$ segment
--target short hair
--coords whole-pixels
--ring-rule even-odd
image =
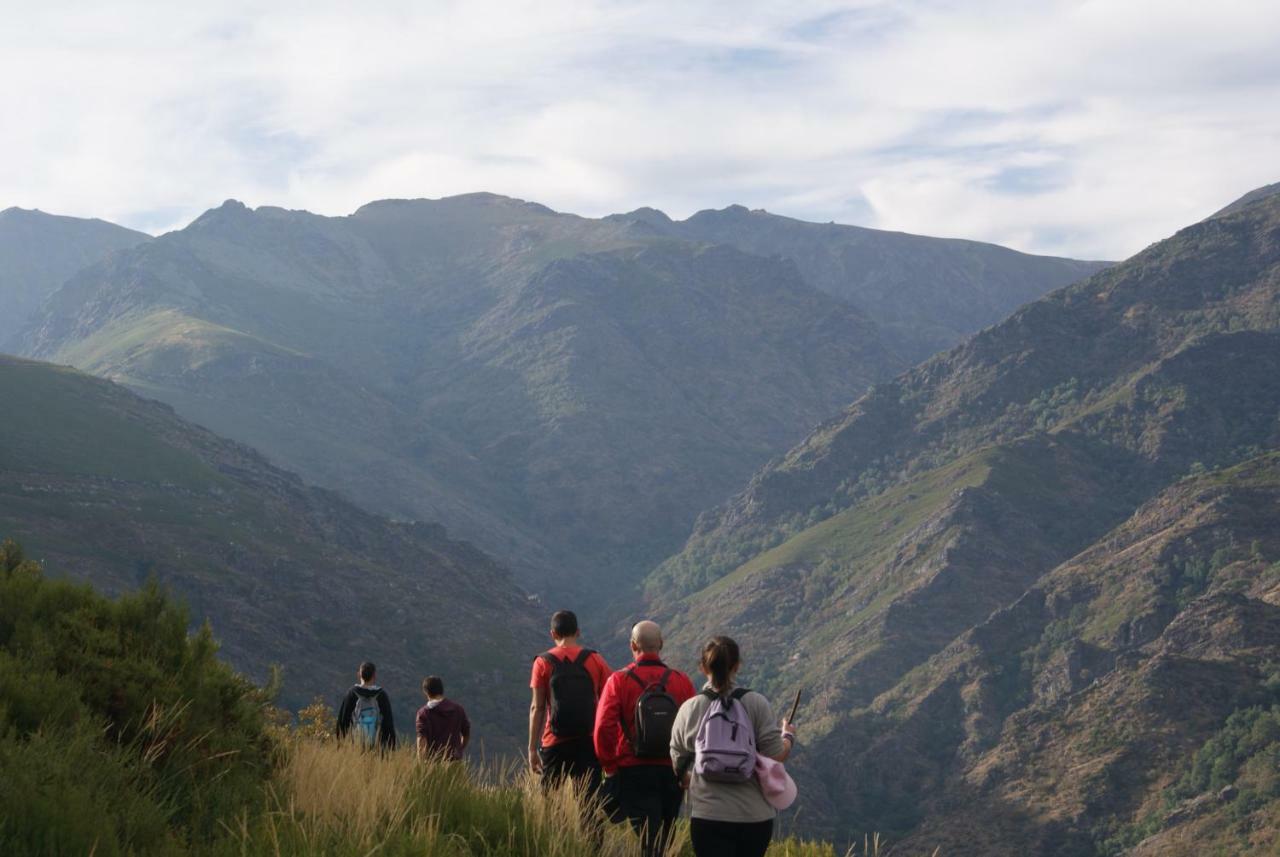
[[[551,632],[557,638],[562,639],[575,636],[579,633],[579,624],[575,613],[568,610],[561,610],[554,614],[551,621]]]
[[[433,675],[425,678],[422,683],[422,689],[425,695],[429,696],[442,696],[444,692],[444,686],[442,678]]]
[[[365,661],[360,664],[359,671],[359,675],[362,681],[370,681],[376,676],[376,666],[373,662]]]

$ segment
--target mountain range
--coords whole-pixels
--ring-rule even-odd
[[[1276,703],[1277,525],[1275,450],[1280,449],[1280,195],[1259,193],[1101,273],[1029,304],[1004,321],[871,391],[755,475],[734,499],[702,515],[683,551],[662,564],[646,582],[650,608],[673,629],[680,649],[719,629],[733,629],[746,647],[750,681],[775,693],[808,688],[806,775],[808,824],[838,838],[878,829],[905,839],[902,848],[958,854],[1112,854],[1180,822],[1171,796],[1191,757],[1233,713]],[[1280,796],[1264,787],[1243,804],[1202,806],[1230,843]]]
[[[728,631],[744,645],[744,680],[778,700],[803,686],[802,748],[791,764],[803,794],[787,825],[842,842],[881,830],[902,854],[1067,855],[1266,853],[1280,828],[1280,212],[1280,186],[1266,187],[1117,265],[1027,256],[987,245],[795,221],[735,206],[675,221],[649,208],[593,221],[495,195],[375,202],[342,219],[227,202],[178,232],[113,250],[45,292],[9,347],[112,380],[15,357],[0,361],[0,534],[20,534],[32,554],[117,590],[156,576],[214,622],[234,663],[262,675],[271,660],[285,662],[291,704],[345,682],[350,660],[377,652],[402,688],[443,658],[500,742],[519,735],[527,657],[542,644],[539,593],[580,608],[593,643],[641,612],[664,623],[671,663],[688,669],[704,636]]]
[[[756,469],[876,381],[891,378],[925,342],[966,333],[1024,301],[1098,266],[1024,255],[987,245],[809,224],[733,208],[674,223],[655,211],[590,220],[492,194],[475,194],[441,200],[384,200],[339,218],[228,202],[180,230],[119,253],[74,275],[30,317],[11,349],[27,357],[72,365],[173,405],[181,416],[263,451],[271,460],[374,511],[401,519],[438,521],[508,564],[528,589],[596,606],[626,595],[644,572],[680,546],[697,511],[721,500]],[[886,293],[915,303],[914,316],[895,315]],[[976,307],[961,317],[953,312],[956,302]],[[922,339],[901,336],[918,321]]]

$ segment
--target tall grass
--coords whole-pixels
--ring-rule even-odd
[[[629,830],[607,825],[592,806],[583,811],[584,797],[570,785],[544,796],[534,779],[505,767],[482,763],[474,768],[437,759],[419,761],[409,749],[386,754],[365,752],[347,742],[299,740],[290,748],[272,791],[268,811],[227,826],[234,854],[515,855],[558,857],[587,854],[622,855],[634,853],[634,839]]]
[[[638,840],[627,825],[609,825],[595,807],[583,812],[584,797],[570,785],[544,795],[536,779],[508,765],[482,762],[473,766],[434,759],[420,762],[409,749],[386,754],[366,752],[346,742],[300,739],[293,741],[272,788],[266,812],[243,816],[229,825],[220,854],[259,855],[452,855],[517,855],[521,857],[577,857],[594,854],[617,857],[638,854]],[[787,839],[774,844],[770,857],[842,857],[829,845]],[[675,857],[692,857],[686,824],[678,827],[669,853]],[[864,852],[871,857],[885,854],[878,848]],[[865,853],[854,848],[849,855]]]

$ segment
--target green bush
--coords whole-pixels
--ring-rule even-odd
[[[0,784],[0,804],[8,810],[0,830],[0,851],[7,853],[165,853],[221,835],[220,820],[262,805],[262,785],[271,774],[273,747],[264,728],[265,695],[218,660],[216,645],[208,628],[189,634],[187,612],[154,586],[112,601],[85,586],[45,578],[39,565],[25,560],[19,547],[9,540],[0,547],[0,751],[6,776]]]

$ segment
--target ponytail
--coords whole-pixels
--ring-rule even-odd
[[[717,636],[710,639],[703,648],[701,659],[701,667],[709,677],[713,688],[720,693],[727,692],[734,671],[740,663],[739,647],[735,641],[726,636]]]

